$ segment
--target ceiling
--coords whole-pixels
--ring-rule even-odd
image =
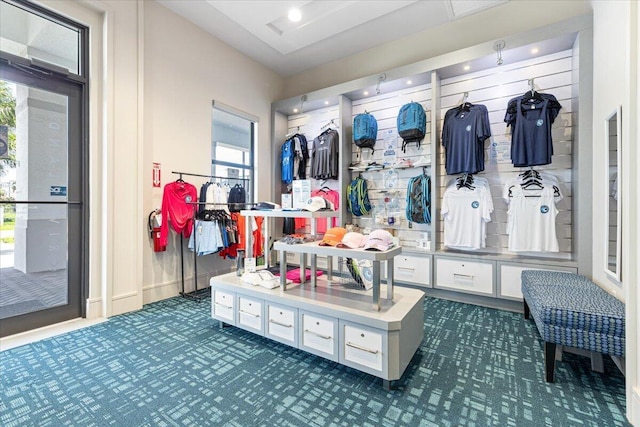
[[[372,1],[350,0],[309,0],[305,1],[287,0],[264,1],[255,0],[156,0],[161,4],[255,60],[283,76],[290,76],[325,63],[337,60],[376,46],[425,30],[509,1],[505,0],[376,0]],[[295,24],[286,17],[291,7],[299,8],[303,18]]]

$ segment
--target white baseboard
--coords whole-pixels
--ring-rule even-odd
[[[143,287],[143,304],[147,304],[178,296],[183,288],[180,280],[172,281],[150,285]],[[228,273],[235,269],[229,267],[211,272],[205,272],[198,275],[198,288],[202,289],[209,286],[209,278],[215,276]],[[190,292],[194,290],[193,276],[189,276],[184,278],[185,286],[185,292]]]
[[[113,296],[112,300],[111,315],[112,316],[134,311],[139,310],[143,307],[139,300],[139,296],[138,292],[130,292],[124,294]]]
[[[102,302],[102,298],[90,298],[92,299],[87,299],[86,304],[86,319],[94,319],[98,318],[103,317],[104,313],[103,312]]]

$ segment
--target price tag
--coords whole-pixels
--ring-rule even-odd
[[[245,272],[255,272],[256,270],[256,260],[255,256],[250,258],[245,258],[244,262]]]

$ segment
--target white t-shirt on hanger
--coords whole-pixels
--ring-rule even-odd
[[[486,223],[491,220],[490,214],[494,211],[489,187],[477,179],[473,185],[477,188],[471,189],[465,187],[457,188],[454,184],[449,186],[445,192],[441,211],[441,215],[444,221],[444,245],[450,248],[459,249],[480,249],[485,247],[486,233]]]
[[[532,197],[526,197],[527,193],[520,185],[514,185],[511,190],[512,197],[509,205],[507,231],[509,235],[509,251],[560,252],[556,233],[556,218],[558,211],[554,199],[554,188],[546,187]]]

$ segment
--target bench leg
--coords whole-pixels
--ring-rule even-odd
[[[591,369],[596,372],[600,373],[604,373],[604,370],[602,353],[592,351],[590,352],[591,362]]]
[[[523,297],[524,313],[524,317],[525,319],[529,319],[530,315],[530,310],[528,305],[525,299]]]
[[[545,370],[545,378],[546,382],[554,383],[555,360],[556,343],[545,342],[544,348]]]

